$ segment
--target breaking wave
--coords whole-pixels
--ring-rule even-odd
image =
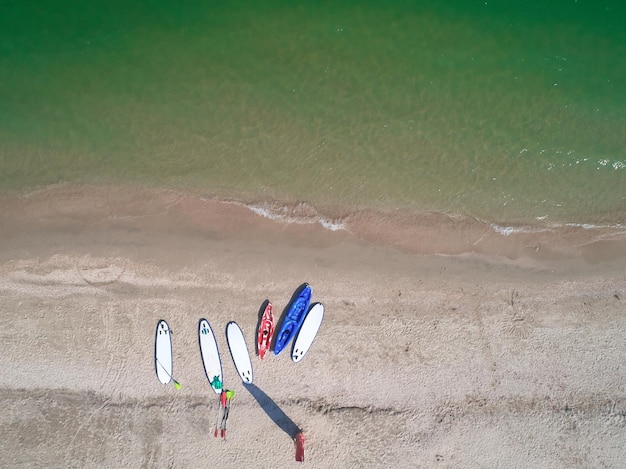
[[[342,219],[329,219],[319,214],[315,207],[305,202],[300,202],[292,205],[278,202],[263,201],[254,203],[241,204],[256,214],[265,218],[283,223],[312,224],[318,223],[323,227],[331,231],[346,230],[346,226]]]

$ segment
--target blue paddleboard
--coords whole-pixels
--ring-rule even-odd
[[[288,345],[300,328],[303,322],[311,300],[311,288],[307,283],[301,291],[297,298],[293,301],[284,319],[280,329],[275,335],[274,354],[277,355]]]

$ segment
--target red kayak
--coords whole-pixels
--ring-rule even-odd
[[[262,360],[267,352],[270,348],[271,343],[274,332],[274,323],[273,308],[271,302],[268,301],[266,306],[259,326],[258,337],[258,354],[260,359]]]
[[[295,457],[296,461],[301,462],[305,461],[304,460],[304,436],[302,432],[300,432],[295,436],[296,452]]]

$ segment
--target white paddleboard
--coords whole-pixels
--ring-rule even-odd
[[[155,368],[157,376],[160,382],[167,385],[172,379],[173,366],[172,355],[172,350],[171,331],[166,321],[160,320],[157,324],[155,342]]]
[[[253,381],[252,365],[249,353],[241,328],[233,320],[227,324],[226,331],[226,336],[231,355],[236,369],[244,384],[251,384]]]
[[[222,365],[215,336],[210,325],[206,319],[202,318],[199,322],[198,331],[200,351],[206,377],[213,390],[219,395],[222,391],[223,385]]]
[[[324,315],[324,307],[322,303],[317,302],[310,308],[294,341],[291,357],[294,362],[299,362],[309,350],[317,334],[322,322]]]

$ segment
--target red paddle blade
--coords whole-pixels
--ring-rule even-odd
[[[302,432],[301,432],[296,435],[295,439],[296,449],[295,460],[299,462],[303,462],[304,460],[304,436]]]

